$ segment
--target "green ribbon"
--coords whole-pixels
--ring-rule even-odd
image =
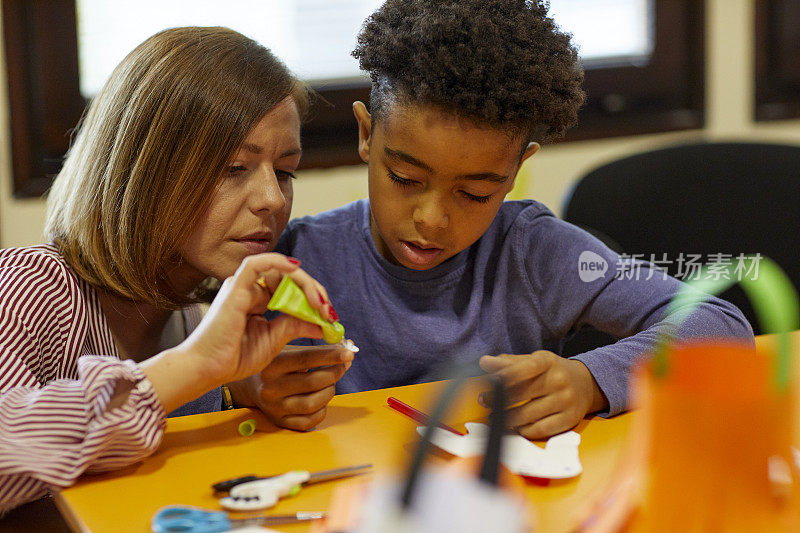
[[[789,333],[800,327],[800,306],[796,289],[780,267],[770,259],[762,256],[748,256],[735,267],[728,263],[707,264],[701,269],[696,279],[684,284],[667,307],[667,315],[673,324],[671,331],[677,332],[680,326],[693,311],[711,295],[716,295],[739,282],[752,304],[763,332],[779,334],[774,377],[774,383],[779,392],[788,389],[791,366],[792,353]],[[663,378],[669,370],[667,345],[672,337],[664,332],[657,342],[653,361],[655,374]],[[736,277],[741,272],[741,278],[737,281]]]

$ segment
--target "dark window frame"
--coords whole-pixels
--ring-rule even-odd
[[[68,147],[71,134],[86,104],[80,94],[78,75],[77,27],[74,0],[2,0],[7,62],[15,197],[36,197],[47,191]],[[587,103],[580,113],[578,126],[567,133],[564,141],[569,141],[701,128],[704,122],[704,3],[696,0],[659,0],[655,2],[655,46],[651,61],[645,66],[619,66],[587,69],[586,74]],[[357,151],[357,127],[351,111],[351,103],[357,99],[368,103],[369,85],[363,82],[315,87],[321,98],[303,132],[304,157],[300,168],[319,168],[360,163]]]
[[[760,0],[756,2],[755,23],[755,90],[754,113],[755,121],[765,121],[791,119],[800,117],[800,0]]]

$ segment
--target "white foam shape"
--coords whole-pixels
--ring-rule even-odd
[[[544,449],[518,434],[508,434],[503,437],[503,455],[500,460],[508,469],[517,474],[542,478],[559,479],[574,477],[583,472],[578,450],[581,439],[579,434],[572,430],[549,438]],[[466,423],[467,435],[461,436],[440,428],[435,429],[431,439],[432,444],[456,456],[467,457],[480,455],[484,453],[488,436],[488,426],[480,423]],[[420,426],[416,429],[421,436],[424,432],[425,426]]]

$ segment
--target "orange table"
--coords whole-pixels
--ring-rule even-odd
[[[79,482],[56,497],[58,506],[73,529],[81,531],[149,531],[151,518],[159,508],[172,504],[186,504],[211,509],[221,509],[210,491],[210,483],[250,473],[261,475],[276,474],[293,469],[320,470],[369,462],[379,471],[390,471],[407,466],[417,438],[416,423],[386,406],[386,399],[392,395],[427,412],[441,382],[337,396],[331,401],[325,421],[315,431],[300,433],[274,428],[257,412],[246,409],[169,419],[164,440],[158,452],[141,463],[110,474],[85,476]],[[548,486],[528,486],[529,499],[538,511],[542,531],[564,531],[570,528],[576,510],[587,497],[607,482],[619,459],[630,424],[637,417],[634,412],[608,420],[598,419],[583,420],[577,428],[583,439],[580,450],[585,473],[573,480],[553,482]],[[294,497],[281,500],[270,512],[282,514],[303,510],[326,510],[334,486],[353,481],[337,481],[308,486]],[[461,403],[447,420],[451,424],[463,430],[463,422],[482,419],[486,411],[476,403],[473,391],[463,393]],[[259,430],[250,438],[237,435],[237,423],[251,417],[256,418]],[[283,531],[308,531],[307,523],[277,527]],[[446,454],[439,453],[428,460],[443,461]]]
[[[81,531],[150,531],[150,519],[159,508],[173,504],[186,504],[211,509],[220,508],[210,489],[210,483],[245,474],[270,475],[294,469],[320,470],[369,462],[381,473],[406,468],[417,439],[416,423],[388,407],[385,400],[392,395],[427,412],[442,386],[440,382],[336,396],[329,405],[327,418],[315,431],[299,433],[272,427],[260,413],[246,409],[169,419],[164,440],[158,452],[141,463],[110,474],[83,477],[78,483],[57,496],[57,503],[73,529]],[[574,526],[579,511],[585,511],[587,501],[607,485],[624,455],[631,427],[641,415],[633,412],[610,419],[590,418],[582,421],[575,429],[583,436],[579,454],[585,470],[579,477],[542,486],[528,485],[527,494],[539,518],[540,532],[568,531]],[[281,514],[304,510],[326,510],[332,490],[339,484],[354,481],[339,481],[308,486],[295,497],[282,500],[269,512]],[[462,392],[461,401],[446,421],[461,430],[464,422],[483,419],[486,411],[475,402],[476,391]],[[236,425],[247,418],[256,418],[259,430],[252,437],[239,437]],[[279,526],[282,531],[308,531],[308,524]],[[759,336],[756,343],[766,347],[774,342],[773,336]],[[430,461],[445,461],[446,453],[432,454]],[[800,342],[800,331],[792,335]]]

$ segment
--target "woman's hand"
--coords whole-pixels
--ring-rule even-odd
[[[563,358],[552,352],[543,350],[525,355],[513,355],[485,356],[480,359],[480,365],[483,370],[494,373],[499,376],[507,387],[507,402],[510,407],[507,411],[507,423],[525,437],[532,439],[544,439],[572,428],[587,414],[607,408],[608,402],[587,368],[580,361]],[[482,394],[481,403],[488,405]]]
[[[221,384],[242,379],[260,371],[270,363],[288,341],[300,337],[319,338],[323,335],[320,327],[284,314],[268,322],[262,315],[271,296],[284,275],[289,275],[305,293],[311,305],[320,311],[323,316],[332,319],[331,308],[324,288],[299,267],[297,261],[276,253],[247,256],[233,276],[227,279],[201,323],[184,342],[172,350],[168,350],[142,363],[141,367],[152,383],[161,402],[167,412]]]

